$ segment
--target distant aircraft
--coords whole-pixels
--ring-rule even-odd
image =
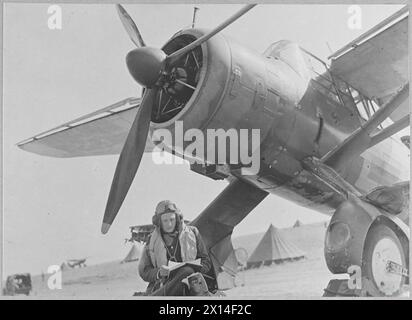
[[[215,180],[226,179],[231,184],[191,223],[199,228],[209,250],[217,280],[225,266],[235,266],[231,236],[234,228],[269,194],[275,194],[300,205],[333,216],[326,232],[325,257],[331,273],[349,273],[350,266],[359,266],[364,279],[372,284],[369,295],[396,295],[409,280],[409,228],[406,224],[409,204],[409,152],[394,134],[409,126],[408,91],[408,10],[407,6],[330,56],[330,66],[292,41],[282,40],[274,43],[262,54],[241,46],[219,32],[255,6],[249,4],[213,30],[190,28],[179,31],[160,49],[147,46],[133,21],[121,5],[117,5],[119,16],[136,48],[127,54],[126,61],[132,78],[145,89],[142,98],[129,98],[21,142],[17,145],[24,150],[52,157],[76,157],[97,155],[120,154],[103,219],[102,232],[107,233],[121,206],[139,166],[143,152],[154,151],[153,132],[157,129],[167,129],[174,133],[176,120],[183,121],[185,131],[192,129],[260,129],[260,168],[257,174],[247,174],[247,165],[234,165],[231,161],[215,164],[207,161],[207,155],[216,150],[204,149],[203,164],[191,164],[191,170]],[[184,157],[175,146],[164,142],[166,150],[179,157]],[[247,144],[237,146],[239,152],[249,151]]]
[[[71,259],[67,260],[67,265],[71,268],[79,267],[80,268],[88,266],[86,264],[86,262],[87,258],[83,258],[81,259]]]

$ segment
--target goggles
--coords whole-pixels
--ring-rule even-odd
[[[175,213],[179,211],[179,210],[174,203],[168,202],[170,203],[162,203],[158,206],[156,214],[162,214],[171,212],[175,212]]]

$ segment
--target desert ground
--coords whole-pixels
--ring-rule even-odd
[[[238,275],[236,281],[237,287],[224,292],[228,298],[259,298],[282,299],[318,298],[322,296],[323,290],[332,276],[323,263],[322,259],[316,258],[300,261],[242,271]],[[145,291],[146,283],[141,280],[137,274],[137,262],[122,264],[118,261],[95,266],[91,266],[81,269],[71,270],[63,273],[63,284],[61,290],[49,290],[46,283],[42,283],[40,277],[34,277],[31,297],[40,298],[81,298],[126,299],[131,298],[134,291]]]
[[[305,225],[296,228],[278,229],[284,237],[306,252],[306,259],[242,271],[238,273],[235,287],[225,291],[226,297],[231,298],[296,299],[307,299],[320,298],[323,294],[323,290],[331,279],[343,278],[347,275],[334,275],[328,270],[323,257],[323,241],[326,227],[324,223]],[[43,282],[41,276],[32,276],[33,290],[29,298],[53,298],[118,299],[141,298],[132,296],[135,291],[145,291],[146,283],[138,276],[137,271],[138,262],[120,263],[120,260],[78,269],[69,269],[63,272],[63,283],[61,289],[50,290],[47,285],[47,276]],[[250,255],[264,234],[258,233],[232,239],[235,248],[243,247]]]

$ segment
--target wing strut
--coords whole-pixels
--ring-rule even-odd
[[[371,147],[384,140],[390,137],[401,130],[407,127],[410,123],[410,115],[408,114],[402,118],[382,130],[378,133],[374,135],[371,136],[371,143],[369,147]]]
[[[372,117],[340,144],[338,145],[324,156],[321,161],[327,165],[338,171],[346,165],[349,160],[365,151],[366,149],[370,148],[373,141],[380,141],[375,137],[371,137],[370,135],[376,128],[383,121],[407,99],[409,92],[409,83],[407,83],[386,103],[375,112]],[[403,119],[401,119],[401,125],[394,128],[398,129],[407,122]],[[388,127],[389,131],[393,131],[394,127]]]

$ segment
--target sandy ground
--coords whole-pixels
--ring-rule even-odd
[[[323,256],[323,240],[325,229],[324,223],[293,228],[279,230],[287,240],[292,242],[307,253],[307,258],[303,260],[238,272],[236,280],[236,287],[225,292],[228,298],[277,298],[281,299],[318,298],[322,296],[323,290],[327,285],[330,279],[335,278],[328,270],[325,264]],[[141,280],[137,273],[137,262],[133,262],[122,264],[118,261],[77,269],[70,269],[63,272],[63,280],[62,289],[50,290],[47,285],[47,276],[43,282],[40,276],[32,277],[33,287],[31,297],[40,298],[112,298],[117,299],[130,298],[135,291],[145,291],[146,283]],[[264,233],[257,233],[233,239],[234,247],[237,248],[241,247],[246,249],[250,255],[262,237]]]
[[[265,298],[284,299],[317,298],[322,296],[323,290],[332,277],[321,258],[303,260],[239,272],[236,281],[236,287],[225,292],[227,297],[234,298]],[[115,299],[130,298],[135,291],[145,291],[146,284],[137,276],[137,263],[133,262],[125,264],[118,262],[114,262],[88,267],[81,269],[63,272],[63,284],[61,290],[50,290],[47,285],[47,279],[42,283],[40,276],[33,277],[33,290],[31,296],[38,298],[102,298]]]
[[[334,275],[327,269],[323,255],[323,243],[325,228],[324,223],[280,230],[283,236],[306,252],[306,258],[302,260],[238,272],[235,288],[225,291],[227,298],[299,299],[310,299],[322,297],[325,288],[331,279],[347,278],[347,275]],[[138,262],[133,262],[121,264],[119,261],[90,266],[79,269],[70,269],[63,272],[63,280],[62,289],[50,290],[47,285],[47,276],[43,282],[40,276],[32,276],[33,290],[29,298],[45,298],[49,299],[60,298],[80,298],[87,299],[91,298],[110,299],[130,299],[135,291],[144,291],[147,284],[141,280],[137,273]],[[243,247],[251,254],[264,233],[258,233],[233,239],[234,248]],[[18,298],[25,298],[23,295]]]

